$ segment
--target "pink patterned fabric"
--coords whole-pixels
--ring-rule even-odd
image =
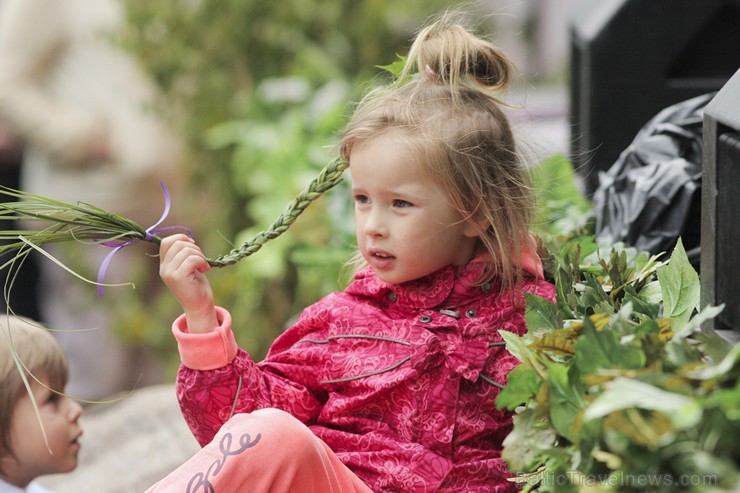
[[[378,279],[370,269],[363,270],[343,293],[333,293],[305,310],[295,325],[276,339],[263,362],[256,363],[240,348],[231,362],[223,367],[205,371],[182,366],[178,378],[178,398],[186,421],[201,445],[209,442],[232,414],[270,407],[285,410],[303,422],[336,453],[339,458],[375,492],[516,492],[504,461],[500,458],[502,442],[512,428],[510,415],[497,409],[493,401],[518,361],[506,351],[498,330],[525,333],[523,294],[501,291],[499,283],[474,284],[485,264],[474,263],[463,267],[447,267],[423,279],[401,285],[390,285]],[[528,277],[521,288],[548,299],[554,299],[554,285]],[[197,343],[198,336],[186,334],[182,319],[173,326],[182,354]],[[219,341],[229,341],[229,317],[224,316]],[[217,358],[231,352],[226,348]]]

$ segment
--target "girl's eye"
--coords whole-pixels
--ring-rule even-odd
[[[354,199],[357,204],[365,204],[369,203],[370,200],[369,199],[366,195],[360,195],[355,195]]]
[[[62,400],[62,396],[58,394],[55,392],[51,392],[46,401],[48,404],[56,406]]]
[[[393,206],[397,208],[406,208],[411,207],[414,205],[409,202],[401,199],[395,199],[393,202]]]

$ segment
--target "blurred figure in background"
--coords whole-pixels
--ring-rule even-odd
[[[12,290],[7,294],[8,300],[4,295],[0,297],[0,309],[5,313],[8,304],[12,305],[13,309],[16,314],[39,320],[40,316],[38,312],[36,287],[38,283],[38,269],[35,256],[30,255],[19,269],[16,282]],[[15,133],[10,126],[0,118],[0,185],[12,188],[19,188],[20,172],[23,156],[24,143]],[[0,221],[0,227],[4,230],[18,228],[14,221]],[[1,197],[0,202],[13,201],[12,197]],[[9,259],[9,256],[1,256],[0,265]],[[4,1],[0,0],[0,7]]]
[[[39,320],[36,289],[38,281],[38,269],[36,258],[31,254],[22,265],[18,265],[14,270],[18,272],[12,289],[0,296],[0,313],[5,313],[6,305],[11,305],[16,314]],[[19,188],[20,170],[23,157],[23,142],[15,135],[10,126],[0,120],[0,185],[15,189]],[[0,223],[0,229],[6,230],[18,228],[16,221],[3,220]],[[10,255],[0,256],[0,266],[10,259]],[[2,196],[0,202],[11,202],[14,198]]]
[[[164,203],[159,181],[163,181],[174,195],[183,181],[181,143],[150,107],[156,95],[153,85],[131,56],[115,45],[111,35],[125,24],[125,7],[119,0],[0,0],[0,115],[27,144],[20,179],[20,189],[71,203],[85,202],[124,216],[148,227],[160,217]],[[78,281],[50,260],[40,260],[39,301],[40,317],[56,333],[70,360],[69,394],[79,399],[98,400],[112,394],[161,379],[156,363],[141,348],[135,349],[121,343],[112,329],[115,317],[110,313],[119,291],[109,289],[105,298],[95,299],[95,288]],[[135,296],[147,301],[159,285],[156,269],[145,269],[141,249],[150,245],[133,245],[118,252],[106,274],[105,282],[136,282]],[[94,279],[101,262],[110,250],[103,246],[61,245],[48,251],[87,279]]]

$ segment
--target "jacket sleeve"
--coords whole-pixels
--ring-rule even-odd
[[[220,428],[233,414],[250,412],[257,409],[273,407],[286,411],[305,423],[309,423],[319,414],[321,403],[317,396],[293,374],[278,371],[268,364],[254,362],[249,354],[237,346],[231,328],[231,317],[225,309],[217,308],[219,326],[212,332],[205,334],[188,334],[184,315],[179,317],[173,325],[173,332],[177,341],[182,363],[177,379],[177,395],[184,418],[198,442],[202,445],[209,443]]]
[[[66,0],[3,0],[0,4],[0,116],[14,127],[15,132],[34,145],[55,156],[55,161],[64,164],[83,164],[90,157],[83,155],[92,146],[92,142],[99,135],[100,119],[89,112],[55,98],[52,91],[47,88],[49,74],[53,72],[68,39],[69,14]]]

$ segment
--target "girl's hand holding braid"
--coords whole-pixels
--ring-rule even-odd
[[[206,258],[201,250],[189,236],[182,234],[177,234],[165,238],[161,241],[160,252],[160,277],[176,298],[182,307],[185,314],[189,333],[204,333],[213,331],[218,325],[212,288],[205,274],[210,268]]]

